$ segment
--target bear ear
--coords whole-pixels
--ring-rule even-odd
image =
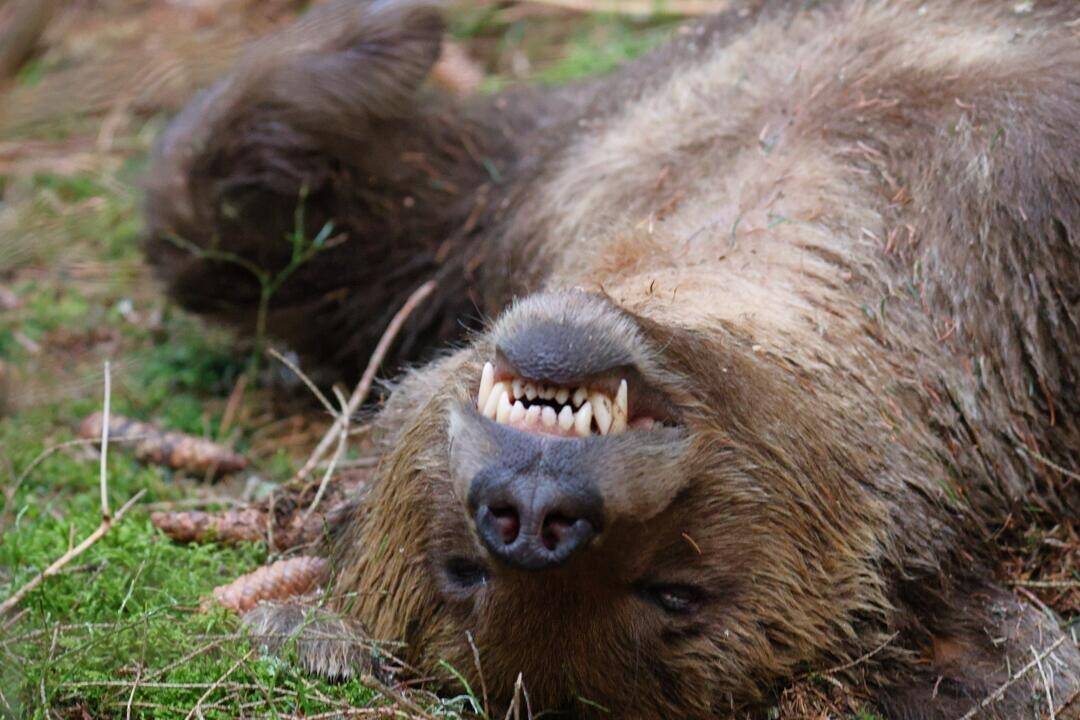
[[[436,4],[426,0],[375,0],[371,2],[339,0],[315,8],[288,29],[254,44],[241,59],[234,72],[232,84],[240,89],[246,104],[268,103],[287,115],[291,124],[317,115],[312,127],[321,127],[326,118],[395,117],[411,109],[415,92],[428,76],[440,54],[445,24]]]
[[[1028,604],[998,586],[982,586],[966,592],[951,591],[941,606],[917,619],[918,676],[885,689],[878,698],[886,717],[926,720],[966,718],[983,720],[993,718],[1050,717],[1051,701],[1058,718],[1080,718],[1080,653],[1071,634],[1063,628],[1049,609]],[[1068,706],[1073,714],[1061,714]]]

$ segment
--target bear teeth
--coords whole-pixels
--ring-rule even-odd
[[[549,385],[516,377],[496,382],[494,365],[488,361],[483,368],[476,403],[478,411],[485,416],[501,424],[511,425],[529,431],[570,436],[608,435],[626,431],[628,427],[628,385],[626,379],[621,379],[614,398],[602,391],[581,386],[575,388]],[[635,421],[635,427],[644,426]]]

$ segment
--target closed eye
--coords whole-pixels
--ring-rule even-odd
[[[672,615],[690,615],[699,610],[706,598],[705,593],[698,588],[683,584],[648,584],[640,592],[647,600]]]
[[[460,591],[467,591],[488,583],[488,572],[484,566],[472,560],[460,557],[452,557],[443,565],[446,578],[454,589]]]

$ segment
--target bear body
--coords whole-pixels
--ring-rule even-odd
[[[413,2],[330,5],[253,49],[233,74],[195,100],[162,137],[148,183],[148,254],[175,295],[191,308],[249,328],[260,290],[236,256],[272,274],[287,265],[299,201],[309,237],[332,224],[335,240],[284,281],[266,316],[270,331],[341,376],[354,374],[402,299],[429,277],[440,283],[395,350],[401,362],[454,339],[458,347],[403,375],[376,421],[383,457],[365,505],[332,538],[335,610],[373,639],[405,643],[397,654],[423,676],[447,678],[447,662],[504,709],[520,680],[534,708],[622,718],[707,718],[758,713],[783,682],[816,670],[868,691],[887,718],[957,718],[1007,683],[979,717],[1013,718],[1052,699],[1064,703],[1080,684],[1080,654],[1052,619],[993,584],[993,538],[1013,512],[1080,513],[1080,487],[1057,469],[1080,467],[1080,15],[1072,2],[1040,2],[1034,12],[982,0],[933,3],[841,0],[814,5],[761,1],[684,29],[665,47],[607,77],[555,89],[524,88],[467,100],[444,97],[422,84],[438,52],[441,24],[429,7]],[[1047,648],[1052,680],[1011,674]]]

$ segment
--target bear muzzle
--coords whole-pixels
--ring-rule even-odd
[[[485,454],[485,462],[468,484],[467,505],[480,541],[494,558],[512,567],[525,570],[538,570],[559,565],[586,548],[604,530],[604,505],[596,479],[589,470],[591,451],[587,444],[525,433],[499,425],[491,427],[494,448]]]

